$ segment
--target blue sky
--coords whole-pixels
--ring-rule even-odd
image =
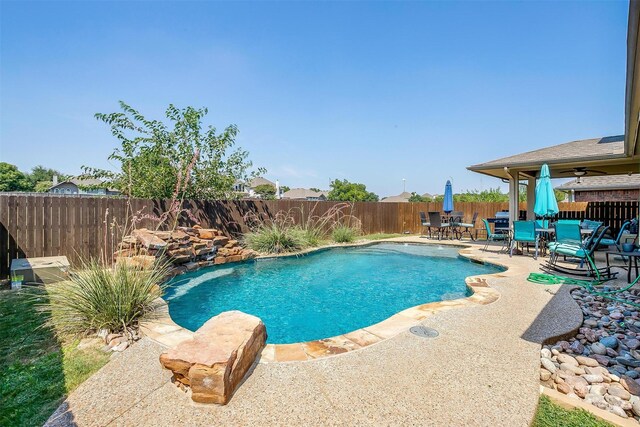
[[[408,191],[442,193],[446,179],[453,179],[454,191],[495,187],[501,182],[466,171],[466,166],[499,157],[572,140],[623,133],[626,29],[628,1],[554,2],[393,2],[111,2],[1,1],[0,160],[18,165],[24,171],[40,163],[75,175],[82,165],[110,167],[106,159],[116,144],[107,127],[93,118],[95,112],[115,112],[121,99],[153,118],[161,117],[167,105],[209,107],[208,122],[219,128],[234,122],[240,129],[238,144],[250,152],[255,165],[268,168],[267,177],[293,187],[328,187],[330,179],[343,178],[364,183],[381,196],[400,194],[404,177]]]

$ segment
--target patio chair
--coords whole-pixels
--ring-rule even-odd
[[[419,212],[420,222],[422,226],[422,231],[421,236],[423,236],[425,235],[425,231],[427,231],[430,225],[430,224],[426,216],[425,212]]]
[[[438,234],[438,240],[441,240],[443,233],[447,233],[450,229],[450,223],[443,223],[440,212],[428,212],[429,218],[429,236],[432,237],[432,229],[435,229]]]
[[[518,248],[518,243],[522,244],[526,243],[528,252],[529,243],[534,243],[535,249],[534,259],[537,259],[538,253],[538,234],[535,230],[535,221],[514,221],[514,232],[513,237],[511,241],[510,247],[510,251],[509,255],[512,256],[514,247]]]
[[[449,220],[448,221],[450,225],[451,229],[451,233],[458,239],[461,237],[460,226],[463,220],[464,212],[460,211],[452,211],[449,216]]]
[[[614,278],[617,273],[612,273],[608,267],[602,268],[598,268],[595,264],[593,257],[593,253],[598,246],[604,235],[608,230],[609,226],[602,226],[592,234],[594,235],[583,242],[579,240],[575,243],[575,231],[571,232],[568,230],[560,230],[560,237],[565,233],[571,237],[571,241],[567,239],[563,242],[559,241],[549,243],[549,249],[551,253],[549,261],[541,267],[545,271],[551,270],[573,275],[591,277],[602,276],[608,278]],[[575,269],[561,266],[557,263],[559,255],[576,258],[580,260],[580,267]],[[586,263],[587,269],[580,268]],[[578,225],[572,224],[565,225],[575,227]],[[579,234],[579,227],[577,231]],[[558,236],[558,229],[556,233]]]
[[[594,230],[594,232],[601,226],[603,225],[603,222],[597,221],[595,221],[584,219],[581,224],[582,228],[587,229]]]
[[[502,241],[503,245],[501,249],[506,247],[506,243],[508,239],[508,233],[492,233],[488,220],[483,218],[482,220],[485,226],[486,231],[487,235],[486,243],[483,249],[484,252],[488,248],[489,242]]]
[[[476,236],[474,237],[471,231],[471,230],[475,230],[475,224],[478,216],[478,212],[474,212],[471,223],[466,223],[462,222],[457,225],[462,228],[462,231],[460,231],[460,237],[461,239],[464,234],[464,233],[468,233],[472,241],[475,241],[477,237],[477,229],[475,232]]]
[[[604,238],[600,241],[600,245],[607,246],[607,247],[611,246],[615,246],[618,251],[622,250],[621,249],[621,242],[620,242],[625,231],[630,227],[631,223],[631,221],[625,221],[622,226],[615,240],[613,239],[608,238]]]

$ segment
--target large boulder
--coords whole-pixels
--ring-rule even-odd
[[[172,371],[177,381],[191,388],[193,401],[203,403],[211,403],[226,404],[265,345],[267,336],[265,326],[259,318],[239,311],[228,311],[211,318],[195,333],[193,338],[183,342],[161,354],[160,361],[163,367]]]

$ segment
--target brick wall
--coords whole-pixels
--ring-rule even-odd
[[[640,190],[636,189],[632,189],[628,190],[615,190],[593,191],[575,191],[575,202],[621,201],[638,201],[640,196]]]

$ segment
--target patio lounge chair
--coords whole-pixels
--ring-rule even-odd
[[[423,236],[427,233],[424,232],[427,231],[430,226],[430,224],[426,216],[425,212],[419,212],[420,221],[422,226],[422,231],[421,236]]]
[[[508,233],[492,233],[488,220],[483,218],[482,220],[485,226],[486,231],[487,235],[486,243],[483,249],[485,252],[488,247],[489,241],[502,241],[503,245],[501,249],[506,247],[506,243],[508,239]]]
[[[517,249],[518,243],[524,244],[525,242],[527,245],[527,251],[529,243],[534,243],[535,249],[534,259],[537,259],[538,253],[538,246],[539,236],[535,229],[535,221],[514,221],[514,233],[513,237],[511,241],[510,250],[510,257],[512,256],[514,247]]]
[[[551,255],[549,261],[541,267],[545,271],[558,271],[567,274],[582,276],[595,277],[598,275],[608,278],[613,278],[618,273],[611,273],[610,268],[598,268],[593,259],[593,254],[609,227],[604,225],[594,232],[592,236],[583,242],[579,240],[575,242],[575,232],[579,233],[579,228],[573,231],[562,229],[565,227],[569,228],[580,227],[574,224],[556,224],[556,235],[560,238],[567,236],[573,236],[569,239],[559,240],[549,243],[549,248]],[[561,266],[557,263],[559,255],[576,258],[580,260],[580,266],[586,264],[587,269],[579,268],[575,269]]]
[[[462,222],[457,225],[463,229],[460,232],[460,238],[465,234],[463,233],[468,233],[471,239],[471,240],[475,241],[477,237],[477,230],[475,231],[476,237],[472,234],[471,230],[475,230],[475,224],[478,216],[478,212],[474,212],[471,223],[466,223]]]
[[[438,234],[438,240],[441,240],[443,233],[447,233],[450,229],[450,223],[443,223],[440,212],[429,212],[429,228],[428,226],[430,238],[432,235],[432,229],[435,229]]]

